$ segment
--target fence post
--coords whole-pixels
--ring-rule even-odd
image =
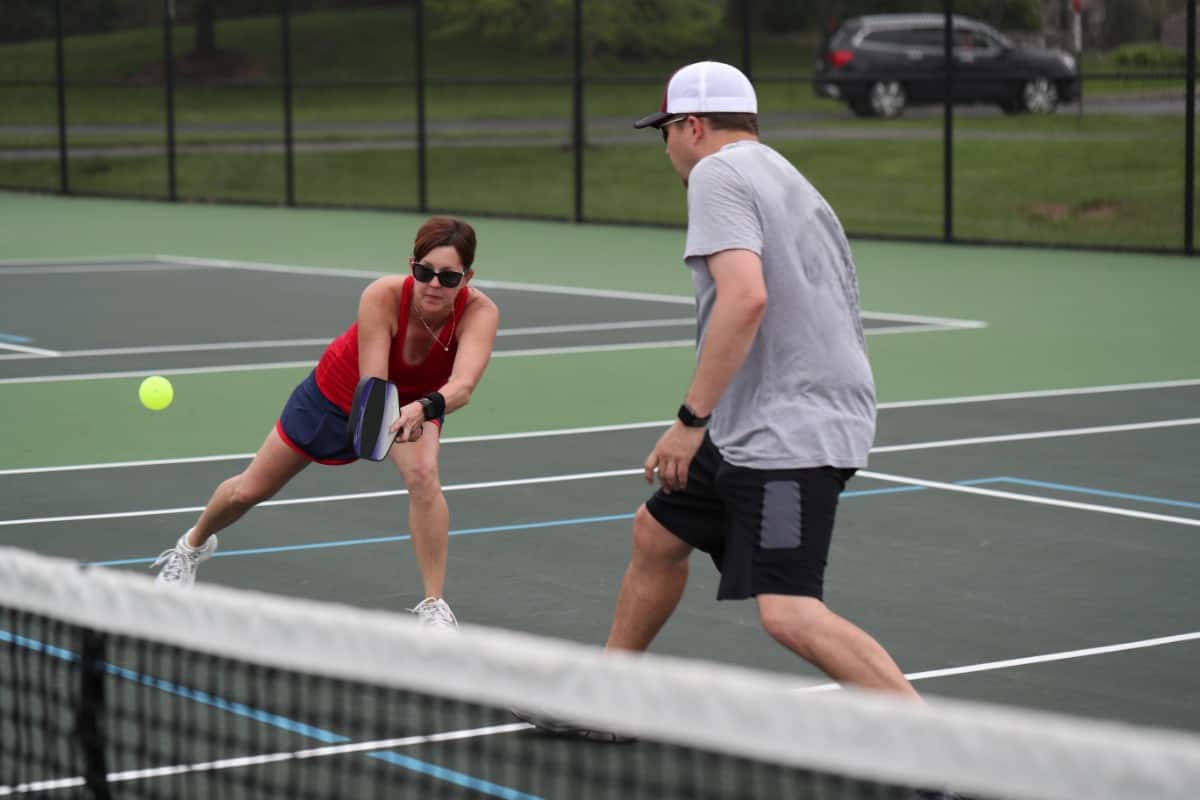
[[[285,186],[286,206],[295,206],[294,141],[293,118],[293,79],[292,70],[290,16],[290,0],[281,0],[281,45],[283,110],[284,114]]]
[[[1196,12],[1197,0],[1188,0],[1186,21],[1187,37],[1186,91],[1185,178],[1185,233],[1184,250],[1187,255],[1194,255],[1194,169],[1195,147],[1194,143],[1195,125],[1196,51]]]
[[[943,241],[952,242],[954,238],[953,218],[954,214],[953,186],[954,180],[953,153],[953,130],[954,124],[953,105],[954,63],[953,34],[953,0],[944,0],[944,79],[943,160]]]
[[[742,70],[749,80],[753,81],[752,58],[752,34],[751,30],[752,0],[742,0]]]
[[[415,4],[415,22],[414,26],[415,44],[415,68],[417,131],[418,208],[423,213],[428,211],[427,176],[427,146],[425,85],[426,81],[424,43],[425,39],[424,0],[418,0]]]
[[[175,13],[174,0],[163,0],[163,64],[165,91],[166,121],[168,200],[175,203],[178,199],[177,186],[177,177],[175,123],[175,63],[173,47],[173,25]]]
[[[573,92],[573,118],[572,127],[574,158],[574,200],[573,221],[584,222],[584,156],[585,138],[584,131],[585,119],[584,115],[583,0],[575,0],[573,26],[574,51]]]
[[[67,138],[64,58],[64,39],[62,5],[62,0],[54,0],[56,76],[58,128],[60,186],[60,193],[69,194],[69,172]]]

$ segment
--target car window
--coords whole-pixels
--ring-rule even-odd
[[[940,27],[925,27],[914,29],[908,32],[913,45],[928,48],[944,48],[944,28]]]
[[[993,49],[998,47],[997,43],[983,31],[975,29],[959,29],[954,32],[955,47],[959,49],[977,51]]]
[[[828,40],[828,47],[831,49],[840,49],[848,46],[851,40],[860,29],[860,26],[856,24],[845,24],[838,29]]]
[[[881,44],[907,46],[912,46],[917,43],[912,31],[904,29],[883,29],[871,33],[866,36],[864,41],[874,44]]]

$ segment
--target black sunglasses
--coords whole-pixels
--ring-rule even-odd
[[[430,283],[435,276],[444,288],[456,288],[464,278],[465,273],[452,270],[437,271],[431,266],[422,262],[413,261],[411,265],[413,277],[421,283]]]
[[[685,115],[678,115],[663,122],[659,127],[660,133],[664,142],[668,142],[668,133],[667,128],[672,125],[686,120],[689,116]]]

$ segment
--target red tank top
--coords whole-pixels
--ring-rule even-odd
[[[447,350],[436,344],[432,346],[423,361],[413,364],[406,362],[403,355],[412,299],[414,279],[410,276],[404,281],[397,332],[390,345],[388,379],[397,386],[400,404],[404,405],[442,387],[450,377],[457,352],[457,330],[469,296],[469,289],[462,287],[455,299],[452,314],[454,331]],[[322,394],[342,410],[348,412],[360,377],[358,359],[358,325],[354,323],[328,345],[316,367],[316,383]],[[445,333],[439,332],[439,337],[444,342]],[[448,325],[441,329],[447,331]]]

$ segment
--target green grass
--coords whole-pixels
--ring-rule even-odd
[[[428,42],[427,75],[433,83],[430,92],[431,112],[471,118],[566,114],[573,63],[569,54],[514,53],[512,48],[475,41],[433,40]],[[412,18],[409,9],[380,8],[295,15],[292,21],[294,78],[299,84],[334,81],[411,80],[416,72],[411,56]],[[153,27],[69,38],[65,39],[65,73],[69,81],[108,81],[144,87],[150,95],[162,94],[161,29]],[[659,82],[682,62],[696,58],[717,58],[738,63],[742,57],[738,32],[730,30],[706,48],[639,61],[608,57],[589,59],[584,72],[597,82],[589,87],[589,103],[602,113],[629,114],[629,109],[659,98]],[[820,108],[826,104],[813,96],[807,80],[819,39],[815,33],[755,34],[752,43],[755,74],[760,78],[763,110]],[[218,21],[217,46],[249,55],[251,81],[278,83],[281,73],[278,18],[264,17]],[[40,40],[0,47],[0,81],[51,81],[55,75],[53,41]],[[277,89],[239,89],[243,101],[200,91],[191,101],[180,97],[181,113],[216,107],[254,120],[257,110],[279,105]],[[1085,73],[1121,73],[1132,77],[1119,81],[1101,81],[1088,86],[1089,94],[1162,89],[1161,82],[1137,78],[1139,71],[1116,65],[1115,54],[1087,53],[1084,60]],[[339,90],[332,105],[339,118],[377,118],[385,106],[373,101],[361,104],[346,90]],[[515,92],[499,92],[488,86],[437,86],[438,81],[466,82],[498,78],[563,81],[561,86],[528,85]],[[175,53],[184,55],[191,47],[192,29],[187,25],[175,29]],[[98,100],[94,106],[73,103],[84,118],[100,120],[107,107]],[[15,94],[6,105],[6,119],[22,121],[22,102]],[[412,102],[399,97],[394,106],[401,115],[411,114]],[[600,82],[613,79],[643,82],[616,86]]]
[[[956,119],[957,131],[1046,138],[956,141],[955,230],[959,236],[1041,242],[1177,247],[1182,240],[1182,121],[1173,118],[1059,115]],[[484,136],[467,130],[430,137],[429,202],[435,208],[569,217],[573,202],[572,154],[558,147],[517,145],[513,138],[562,128],[572,114],[569,55],[518,55],[477,42],[432,41],[427,114],[431,124],[482,119],[524,120],[519,129],[485,134],[492,146],[438,147]],[[793,140],[768,140],[799,166],[831,200],[852,232],[939,237],[942,228],[941,141],[903,139],[912,132],[940,132],[941,119],[859,120],[846,112],[805,128],[836,127],[847,135]],[[161,82],[161,30],[152,28],[67,39],[65,72],[72,81],[121,81],[121,88],[73,85],[66,97],[70,125],[146,125],[150,132],[73,132],[72,147],[123,145],[165,146],[165,103]],[[404,80],[412,75],[407,43],[412,21],[404,8],[297,15],[293,21],[296,80],[312,82],[373,78]],[[585,153],[585,215],[591,219],[682,224],[685,214],[674,176],[652,135],[645,144],[591,145]],[[413,208],[417,203],[415,155],[411,150],[296,153],[296,190],[300,203]],[[179,87],[174,114],[179,124],[200,128],[176,134],[179,145],[281,142],[284,102],[278,86]],[[408,87],[299,87],[294,91],[295,136],[301,142],[412,139],[412,132],[305,130],[304,125],[371,123],[415,124],[415,92]],[[285,183],[282,154],[179,153],[178,186],[182,199],[282,203]],[[740,43],[729,33],[706,52],[640,62],[599,59],[589,61],[585,111],[590,121],[629,119],[658,102],[661,80],[681,59],[710,55],[738,61]],[[841,105],[814,96],[805,76],[817,43],[812,34],[755,35],[754,62],[763,113],[838,111]],[[72,158],[69,179],[74,191],[163,197],[167,186],[165,154],[131,158]],[[50,131],[0,134],[4,149],[57,148],[57,108],[53,88],[0,87],[5,123],[48,127]],[[252,54],[256,81],[279,80],[277,19],[251,18],[219,22],[218,45]],[[0,47],[0,80],[43,80],[53,75],[53,43],[40,41]],[[42,161],[0,161],[0,185],[54,190],[59,186],[56,157]],[[1182,81],[1129,80],[1088,83],[1088,99],[1112,91],[1182,91]],[[1117,71],[1110,54],[1086,54],[1085,72]],[[437,82],[482,78],[526,79],[519,86]],[[180,54],[190,47],[191,29],[179,27],[174,45]],[[869,140],[881,130],[897,132],[895,140]],[[221,126],[258,126],[262,129],[203,130]]]
[[[1049,138],[959,138],[955,146],[955,234],[967,238],[1174,248],[1182,244],[1182,125],[1173,119],[1090,118],[1082,122],[1065,117],[963,120],[963,130],[1002,135],[1038,130]],[[826,195],[851,232],[936,237],[942,233],[942,148],[939,139],[854,139],[854,129],[875,130],[879,122],[848,120],[844,136],[770,141]],[[573,153],[558,146],[439,146],[435,138],[428,154],[429,201],[432,208],[569,218],[573,207]],[[588,219],[683,224],[686,214],[677,180],[654,137],[642,144],[590,145],[585,154],[585,215]],[[296,190],[299,203],[402,208],[417,206],[415,150],[366,150],[296,153]],[[206,201],[233,200],[280,203],[284,196],[283,154],[182,153],[178,157],[178,190],[183,199]],[[166,193],[166,155],[138,157],[72,159],[70,178],[74,191],[162,196]],[[4,162],[2,174],[6,185],[50,188],[57,185],[57,159]],[[937,120],[894,122],[896,130],[937,128]]]

